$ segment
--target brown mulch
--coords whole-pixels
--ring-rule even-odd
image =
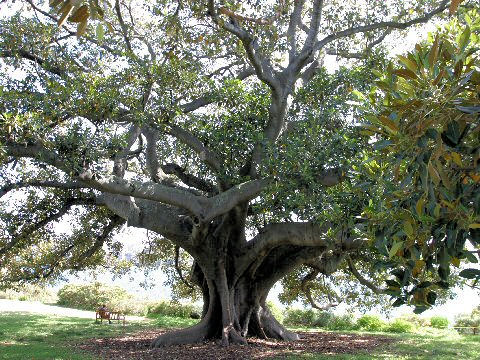
[[[293,342],[283,342],[272,340],[264,340],[252,338],[248,338],[248,346],[234,345],[227,347],[222,347],[219,342],[212,341],[198,344],[172,346],[158,349],[149,349],[150,342],[165,331],[146,331],[114,338],[92,339],[85,343],[79,344],[75,347],[103,359],[127,359],[198,360],[256,359],[280,358],[284,355],[291,355],[305,353],[336,354],[347,353],[353,353],[370,350],[380,346],[385,346],[395,341],[392,337],[370,335],[345,334],[322,332],[300,332],[301,340]]]

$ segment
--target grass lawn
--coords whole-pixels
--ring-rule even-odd
[[[390,336],[398,340],[396,342],[385,347],[372,352],[365,353],[349,354],[315,354],[307,353],[300,355],[295,354],[287,357],[288,360],[298,359],[313,360],[324,360],[328,359],[341,360],[354,360],[389,359],[401,360],[420,359],[429,360],[433,359],[438,360],[471,360],[476,359],[480,360],[480,335],[459,335],[453,330],[428,330],[419,334],[394,334],[376,333],[374,334]],[[361,333],[349,331],[346,333]],[[362,333],[365,334],[373,334],[371,333]]]
[[[36,359],[52,359],[93,360],[94,358],[75,350],[75,344],[83,342],[88,338],[102,338],[125,334],[158,327],[182,327],[193,325],[197,320],[179,318],[163,316],[156,316],[143,321],[130,322],[124,327],[120,324],[95,324],[94,319],[89,319],[58,317],[47,315],[36,315],[21,313],[0,313],[0,359]],[[314,360],[327,359],[363,360],[372,359],[433,359],[437,360],[464,359],[480,359],[480,335],[459,335],[450,330],[420,333],[419,334],[390,334],[399,341],[368,353],[360,353],[353,355],[315,354],[307,353],[291,355],[288,359],[310,359]]]
[[[93,358],[74,350],[74,345],[88,338],[103,338],[135,332],[154,327],[184,327],[194,323],[198,320],[176,318],[161,316],[143,321],[128,321],[125,327],[115,322],[111,324],[106,323],[95,323],[94,319],[90,319],[59,317],[48,315],[41,315],[9,312],[0,314],[0,359],[17,359],[21,360],[30,359],[67,359],[80,360]]]

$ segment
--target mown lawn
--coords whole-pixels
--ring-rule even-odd
[[[463,359],[467,360],[480,359],[480,335],[459,335],[453,330],[437,330],[433,331],[428,331],[422,334],[388,334],[382,333],[381,335],[393,336],[397,341],[373,352],[352,354],[313,354],[307,352],[301,355],[296,354],[285,357],[289,360],[297,359],[314,360],[324,360],[328,359],[341,360],[361,360],[384,359],[407,360],[413,359],[426,360],[458,360]]]
[[[125,327],[115,322],[111,324],[105,323],[95,323],[94,319],[90,319],[59,317],[48,315],[41,315],[9,312],[0,314],[0,359],[22,359],[53,359],[58,360],[65,359],[80,360],[93,358],[75,350],[75,344],[83,341],[88,338],[105,338],[139,331],[154,327],[177,327],[183,321],[168,319],[156,319],[141,321],[128,321]]]
[[[120,324],[95,324],[93,319],[70,318],[20,313],[0,313],[0,359],[22,359],[52,359],[93,360],[93,357],[75,349],[75,344],[82,342],[89,338],[105,338],[150,329],[154,327],[182,327],[194,324],[197,320],[161,316],[157,316],[144,321],[130,322],[124,327]],[[397,359],[433,359],[437,360],[464,359],[480,359],[480,335],[459,335],[450,330],[421,334],[399,334],[389,335],[399,340],[393,343],[369,353],[358,353],[354,355],[344,354],[314,354],[306,352],[302,354],[291,355],[288,359],[307,359],[311,360],[330,359],[340,360]]]

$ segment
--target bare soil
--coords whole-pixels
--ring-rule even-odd
[[[159,330],[155,331],[145,331],[120,337],[92,339],[86,342],[75,346],[102,359],[130,359],[197,360],[257,359],[283,358],[287,355],[292,355],[306,353],[318,353],[327,355],[334,354],[365,352],[380,347],[385,347],[395,341],[392,337],[372,335],[346,334],[323,332],[300,332],[301,340],[294,342],[284,342],[273,340],[264,340],[253,338],[248,339],[248,346],[234,345],[227,347],[222,347],[219,342],[212,341],[198,344],[174,346],[156,349],[150,349],[150,343],[159,335],[172,330]]]

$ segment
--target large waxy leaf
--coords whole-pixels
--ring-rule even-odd
[[[389,258],[391,259],[399,250],[403,248],[403,242],[398,242],[393,244],[389,252]]]
[[[470,279],[480,278],[480,269],[468,268],[470,269],[465,269],[460,272],[459,274],[460,276],[465,278]]]
[[[74,23],[79,23],[83,22],[88,19],[89,15],[88,6],[86,5],[82,5],[77,9],[69,19],[69,21],[76,22]]]
[[[410,59],[404,56],[400,55],[397,56],[397,57],[401,63],[405,65],[409,71],[415,72],[417,71],[418,67],[416,63]]]

